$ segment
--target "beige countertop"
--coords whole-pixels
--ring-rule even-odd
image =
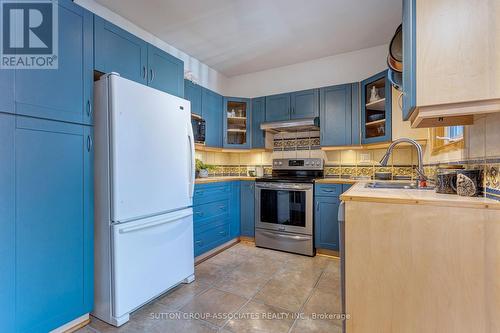
[[[315,183],[324,184],[354,184],[361,181],[366,181],[364,180],[349,179],[343,178],[320,178],[322,179],[317,179],[316,178]]]
[[[204,184],[209,183],[224,182],[231,181],[246,180],[251,181],[256,179],[256,177],[240,176],[223,176],[221,177],[216,177],[200,178],[196,178],[195,180],[195,184]]]
[[[464,197],[456,195],[446,194],[440,194],[432,190],[400,189],[378,189],[366,188],[364,183],[357,183],[341,195],[340,199],[347,202],[352,201],[377,202],[384,203],[416,204],[452,207],[461,207],[491,209],[500,210],[500,201],[497,201],[482,197]]]

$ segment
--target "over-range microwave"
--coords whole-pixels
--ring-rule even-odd
[[[196,114],[192,114],[191,117],[191,121],[193,132],[194,137],[194,141],[197,143],[204,144],[205,142],[205,121],[201,116]]]

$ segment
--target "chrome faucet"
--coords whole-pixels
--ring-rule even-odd
[[[427,187],[426,182],[427,178],[425,175],[423,167],[423,152],[422,147],[419,143],[412,139],[408,138],[400,138],[391,143],[382,159],[381,158],[380,164],[383,166],[387,166],[388,161],[391,154],[395,146],[399,144],[404,142],[408,143],[412,145],[416,148],[418,157],[418,166],[416,170],[418,174],[418,180],[416,185],[418,189],[419,188]]]

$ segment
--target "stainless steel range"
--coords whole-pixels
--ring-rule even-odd
[[[323,177],[323,160],[315,158],[306,158],[302,159],[274,159],[272,176],[256,179],[255,204],[255,241],[257,246],[314,256],[313,231],[313,188],[314,178]]]

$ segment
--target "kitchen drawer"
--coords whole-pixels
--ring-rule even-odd
[[[219,183],[205,184],[195,185],[195,188],[193,201],[193,205],[196,206],[207,203],[217,201],[223,199],[228,199],[231,191],[231,187],[229,182],[225,182],[223,183]]]
[[[220,200],[203,204],[193,206],[193,217],[195,224],[204,220],[209,219],[215,217],[226,218],[229,213],[229,199]]]
[[[230,223],[230,219],[226,217],[218,216],[220,217],[215,217],[203,220],[203,221],[194,223],[194,233],[195,237],[200,234],[204,233],[206,231],[214,228],[224,224]]]
[[[229,240],[230,228],[229,222],[224,224],[216,227],[205,231],[200,233],[196,233],[194,237],[194,247],[195,257],[218,246]]]
[[[318,196],[339,196],[342,192],[342,185],[340,184],[315,184],[315,195]]]

